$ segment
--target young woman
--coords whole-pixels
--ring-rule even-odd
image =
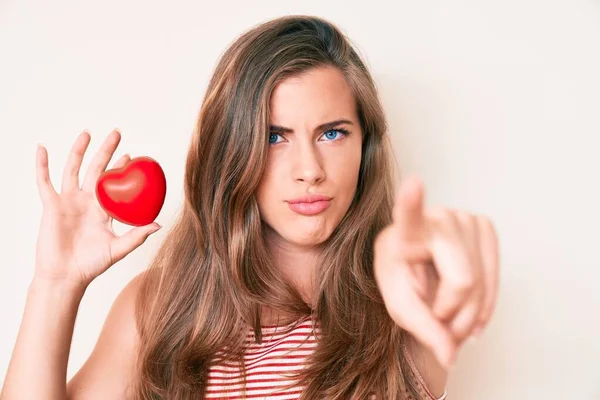
[[[465,339],[482,331],[494,308],[498,277],[498,248],[495,230],[487,217],[441,207],[425,208],[422,182],[406,177],[398,188],[385,116],[374,83],[362,60],[339,29],[319,17],[287,16],[258,25],[238,38],[222,56],[208,87],[190,145],[185,168],[185,203],[150,267],[127,284],[113,304],[93,353],[67,385],[66,370],[76,312],[86,288],[93,280],[140,245],[160,227],[154,223],[115,237],[111,221],[94,198],[95,181],[108,165],[121,137],[118,131],[111,132],[93,159],[81,185],[78,179],[81,162],[91,138],[85,131],[76,139],[64,171],[60,195],[49,180],[47,151],[41,146],[37,153],[38,186],[44,208],[37,245],[34,278],[29,288],[25,312],[5,382],[1,399],[197,399],[201,398],[308,399],[444,399],[448,368]],[[126,155],[113,166],[120,167],[129,160]]]

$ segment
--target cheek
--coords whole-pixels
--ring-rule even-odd
[[[279,208],[277,203],[283,201],[282,194],[278,189],[277,178],[273,173],[266,173],[263,177],[257,189],[257,203],[263,220],[270,220],[269,216],[276,210]]]
[[[336,157],[332,158],[327,168],[329,179],[335,182],[338,190],[346,191],[350,189],[355,189],[357,182],[360,169],[361,155],[359,150],[353,149],[344,154],[340,154]]]

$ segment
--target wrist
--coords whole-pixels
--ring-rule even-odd
[[[67,295],[83,296],[87,288],[88,284],[63,278],[53,278],[40,276],[35,274],[29,286],[30,291],[37,292],[46,292],[50,291],[63,293]]]

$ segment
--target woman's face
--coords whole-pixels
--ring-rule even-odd
[[[353,95],[341,72],[332,66],[310,70],[301,75],[288,78],[280,83],[274,90],[270,102],[271,125],[267,166],[258,188],[257,199],[262,220],[268,225],[268,238],[280,243],[311,247],[324,241],[329,237],[347,211],[355,194],[361,160],[362,135]],[[305,215],[292,209],[287,201],[312,194],[319,194],[331,197],[327,208],[315,214]],[[328,127],[318,127],[323,124],[340,120],[348,120]],[[345,135],[344,130],[350,134]]]

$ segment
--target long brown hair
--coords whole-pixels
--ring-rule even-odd
[[[258,25],[242,34],[221,56],[204,97],[188,152],[185,169],[185,203],[144,277],[137,301],[136,320],[141,338],[135,392],[136,399],[203,399],[210,365],[216,359],[237,363],[244,372],[243,345],[250,328],[254,329],[256,341],[261,342],[261,309],[277,309],[296,318],[311,316],[320,328],[318,343],[296,384],[306,386],[301,399],[363,399],[374,393],[378,399],[405,399],[407,393],[419,399],[402,350],[409,337],[389,317],[374,279],[373,266],[373,242],[377,233],[390,223],[397,172],[387,131],[387,124],[374,81],[348,38],[332,23],[318,17],[296,15],[277,18]],[[354,94],[363,135],[362,156],[357,190],[350,208],[329,238],[319,245],[318,294],[314,305],[307,304],[294,287],[274,265],[264,239],[265,227],[259,213],[255,193],[265,167],[268,153],[269,100],[275,86],[287,77],[321,66],[334,66],[342,72]]]

